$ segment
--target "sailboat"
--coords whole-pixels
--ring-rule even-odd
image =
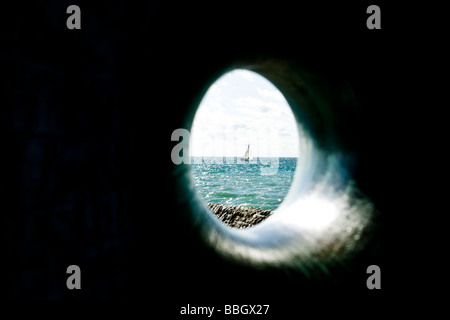
[[[246,161],[244,162],[249,162],[250,159],[249,154],[249,150],[250,146],[249,144],[245,153],[244,157],[243,157],[240,159]]]

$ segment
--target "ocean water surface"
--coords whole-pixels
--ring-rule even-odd
[[[202,198],[207,202],[211,202],[229,205],[235,205],[258,208],[266,210],[275,210],[284,199],[290,187],[294,174],[296,166],[297,158],[259,158],[251,160],[248,162],[243,161],[238,158],[228,157],[191,157],[191,164],[192,172],[197,189]]]

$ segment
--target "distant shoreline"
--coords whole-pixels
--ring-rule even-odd
[[[243,157],[241,156],[190,156],[190,158],[215,158],[219,159],[226,158],[237,158],[239,159]],[[276,158],[290,159],[295,158],[299,158],[296,156],[259,156],[255,157],[251,157],[254,159],[259,158],[265,159]]]
[[[231,164],[261,164],[265,165],[269,163],[274,160],[283,161],[295,159],[297,161],[298,157],[252,157],[247,161],[237,156],[233,157],[229,156],[225,156],[221,157],[217,156],[190,156],[190,163],[193,164],[209,163],[214,164],[214,163]]]

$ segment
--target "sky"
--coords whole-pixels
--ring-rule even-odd
[[[298,157],[299,143],[298,132],[295,118],[290,107],[281,92],[270,82],[265,78],[254,72],[240,69],[236,69],[223,75],[209,88],[198,107],[191,130],[190,143],[190,156],[244,156],[248,144],[250,144],[250,157]]]

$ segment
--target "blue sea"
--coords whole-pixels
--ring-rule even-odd
[[[211,202],[229,205],[235,205],[259,208],[266,210],[273,210],[277,208],[283,200],[289,190],[294,174],[296,168],[297,158],[259,158],[244,162],[238,158],[228,157],[191,157],[191,165],[196,187],[199,193],[206,202]]]

